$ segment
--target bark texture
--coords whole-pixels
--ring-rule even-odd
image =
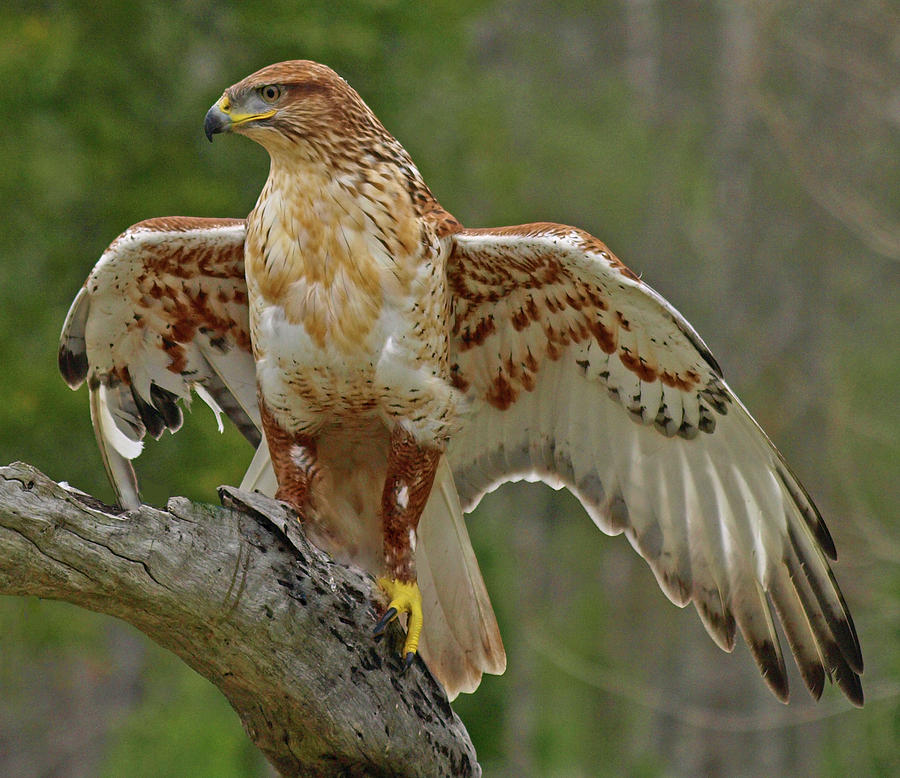
[[[396,626],[380,644],[370,636],[376,620],[374,581],[361,571],[337,564],[307,541],[295,516],[282,503],[227,487],[219,489],[225,507],[196,504],[178,496],[169,500],[166,511],[148,506],[122,513],[87,495],[64,488],[29,465],[16,463],[0,469],[0,594],[27,595],[63,600],[126,620],[177,655],[221,690],[239,715],[249,736],[282,775],[481,775],[473,747],[464,726],[452,710],[442,689],[419,659],[402,675],[398,650],[402,636]]]

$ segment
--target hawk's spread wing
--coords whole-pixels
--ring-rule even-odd
[[[744,635],[768,684],[781,700],[788,697],[788,682],[769,603],[774,605],[808,688],[818,698],[829,675],[856,704],[861,704],[861,654],[855,630],[825,555],[835,559],[834,545],[817,510],[776,449],[722,379],[719,368],[701,339],[675,309],[622,265],[596,238],[574,228],[547,223],[491,230],[464,230],[454,235],[448,273],[455,300],[450,364],[454,383],[471,399],[471,415],[461,433],[452,439],[448,453],[464,510],[473,509],[484,493],[511,479],[542,480],[574,491],[603,532],[625,535],[651,566],[663,590],[678,606],[693,601],[710,635],[725,651],[733,648],[736,625]]]
[[[129,461],[141,452],[141,440],[147,431],[157,439],[165,428],[175,432],[183,421],[177,400],[189,401],[192,389],[217,412],[224,410],[253,445],[260,444],[260,420],[256,397],[255,369],[250,347],[247,298],[243,261],[244,220],[173,217],[148,220],[132,226],[116,239],[103,254],[71,306],[63,327],[59,355],[60,371],[73,390],[88,378],[91,414],[103,458],[120,503],[127,508],[139,505],[136,479]]]

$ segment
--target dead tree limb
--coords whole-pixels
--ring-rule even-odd
[[[172,498],[164,511],[148,506],[122,514],[89,496],[65,489],[29,465],[16,463],[0,469],[0,594],[27,595],[63,600],[126,620],[177,655],[221,690],[239,715],[249,736],[282,775],[480,775],[474,749],[463,725],[451,709],[442,690],[419,660],[403,675],[397,649],[398,629],[377,645],[370,635],[376,620],[371,577],[339,564],[308,543],[294,515],[280,502],[222,487],[223,508]]]

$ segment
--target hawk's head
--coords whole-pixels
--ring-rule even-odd
[[[311,61],[295,60],[270,65],[245,78],[227,89],[206,115],[204,129],[209,140],[216,133],[233,131],[246,135],[262,145],[271,153],[301,147],[307,150],[374,132],[383,133],[384,129],[356,92],[344,80],[328,67]]]

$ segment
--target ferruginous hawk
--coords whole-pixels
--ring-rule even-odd
[[[450,696],[476,688],[483,672],[501,673],[507,660],[462,516],[487,492],[510,480],[540,480],[572,490],[601,531],[625,535],[650,565],[666,595],[680,607],[692,601],[714,642],[731,651],[739,628],[774,694],[786,701],[789,686],[772,613],[777,614],[806,684],[817,698],[828,676],[855,704],[861,704],[862,655],[850,615],[830,568],[835,546],[810,496],[724,380],[714,357],[688,322],[597,239],[574,227],[545,223],[467,230],[436,201],[409,156],[347,83],[324,65],[297,60],[269,66],[228,88],[206,115],[205,134],[236,132],[261,144],[272,158],[268,179],[248,220],[162,218],[129,227],[104,253],[73,304],[63,329],[59,367],[73,389],[88,379],[92,417],[106,466],[123,506],[140,503],[132,466],[144,435],[177,430],[183,420],[178,402],[195,393],[233,420],[258,450],[242,486],[272,493],[296,508],[313,540],[336,556],[376,574],[390,604],[378,630],[397,614],[408,614],[407,660],[418,650]]]

